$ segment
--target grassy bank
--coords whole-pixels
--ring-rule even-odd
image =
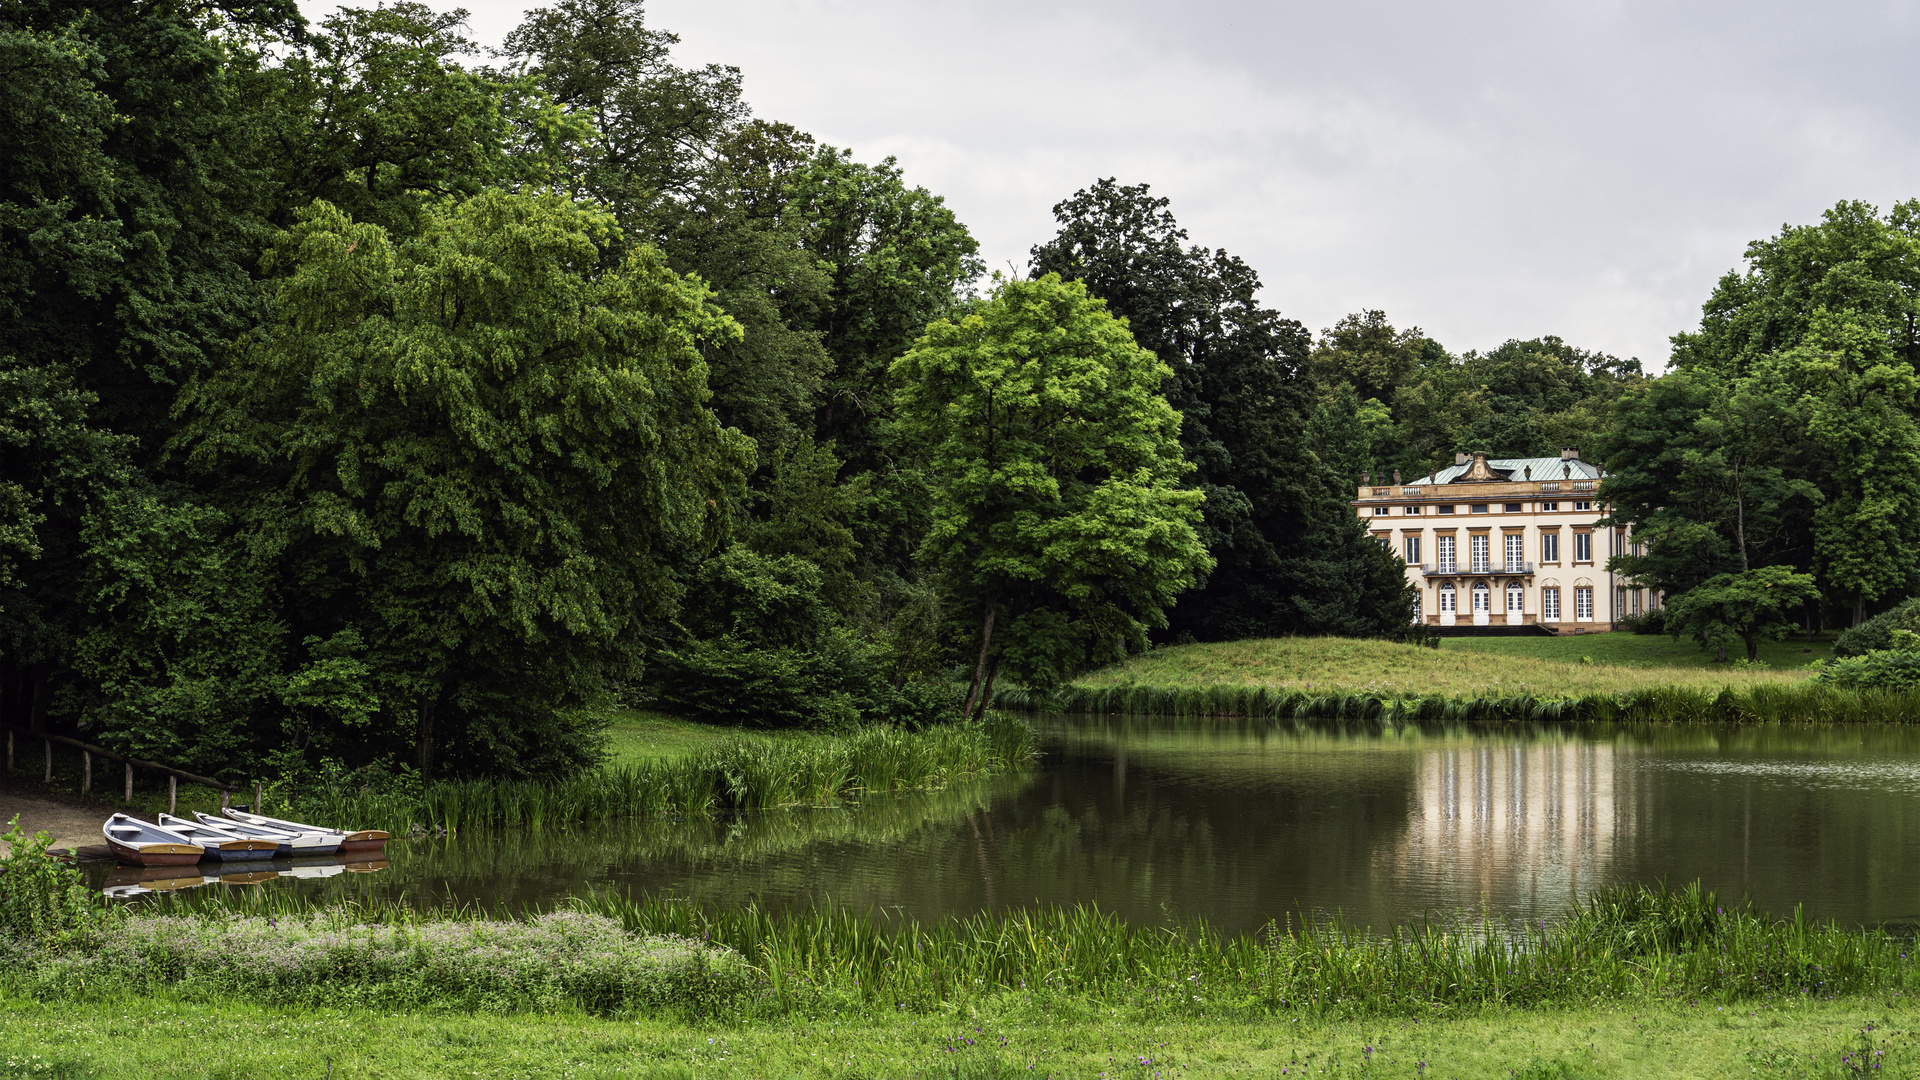
[[[1920,723],[1920,693],[1859,691],[1813,682],[1806,672],[1734,667],[1716,671],[1696,668],[1575,663],[1470,651],[1434,650],[1379,641],[1292,638],[1181,646],[1156,650],[1089,674],[1059,691],[1043,694],[1014,689],[996,691],[993,704],[1002,709],[1115,715],[1232,716],[1279,719],[1355,719],[1386,722],[1472,721],[1711,722]]]
[[[1241,687],[1291,693],[1326,694],[1359,693],[1385,697],[1412,696],[1483,697],[1528,694],[1545,697],[1578,697],[1668,688],[1703,692],[1789,685],[1807,678],[1805,670],[1682,666],[1654,663],[1581,662],[1603,638],[1631,645],[1663,640],[1627,634],[1609,634],[1558,641],[1543,639],[1486,639],[1493,643],[1538,641],[1561,648],[1585,648],[1587,652],[1568,656],[1524,655],[1487,651],[1449,639],[1438,650],[1382,641],[1332,638],[1271,638],[1159,648],[1077,678],[1073,685],[1083,689]]]
[[[1462,637],[1440,639],[1440,653],[1472,653],[1577,663],[1585,656],[1598,664],[1621,667],[1683,668],[1724,673],[1736,670],[1730,664],[1717,662],[1714,655],[1687,638],[1675,639],[1664,634],[1642,635],[1625,632],[1603,634],[1480,638]],[[1759,659],[1771,668],[1790,672],[1831,656],[1834,633],[1822,633],[1809,642],[1801,635],[1782,641],[1760,643]],[[1736,642],[1729,655],[1736,659],[1744,657],[1743,647]]]
[[[1038,1005],[1010,996],[936,1016],[834,1012],[762,1023],[688,1022],[657,1018],[610,1021],[573,1014],[523,1016],[391,1013],[333,1007],[289,1011],[227,996],[161,994],[90,1003],[45,1003],[15,994],[0,997],[0,1075],[78,1080],[196,1080],[294,1076],[404,1080],[453,1076],[505,1080],[689,1080],[696,1077],[977,1080],[1023,1077],[1194,1080],[1221,1077],[1571,1078],[1910,1075],[1920,1067],[1915,1045],[1920,1014],[1903,1002],[1872,995],[1774,1003],[1733,1010],[1705,1004],[1646,1002],[1546,1011],[1492,1010],[1457,1018],[1303,1018],[1283,1024],[1116,1016],[1111,1010]]]
[[[403,833],[413,826],[452,831],[468,827],[527,827],[667,814],[700,816],[716,812],[834,804],[868,794],[934,787],[1021,766],[1036,753],[1035,733],[1024,720],[990,713],[984,721],[914,731],[877,726],[846,735],[775,738],[741,737],[681,756],[661,755],[555,783],[479,780],[434,782],[415,792],[326,791],[301,794],[285,808],[290,814]]]

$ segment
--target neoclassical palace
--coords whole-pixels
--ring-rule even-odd
[[[1416,617],[1436,627],[1537,625],[1554,632],[1584,633],[1611,630],[1618,619],[1658,604],[1658,595],[1606,570],[1607,560],[1633,542],[1626,529],[1595,526],[1607,511],[1594,500],[1601,472],[1568,448],[1557,458],[1489,459],[1485,453],[1456,454],[1456,464],[1404,485],[1396,473],[1392,487],[1362,483],[1355,505],[1375,537],[1405,561],[1408,579],[1421,593]]]

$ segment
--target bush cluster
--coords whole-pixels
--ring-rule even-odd
[[[0,862],[0,935],[32,940],[61,940],[81,931],[95,914],[94,895],[83,887],[80,873],[48,853],[54,837],[42,831],[29,837],[20,826],[17,814],[9,823],[9,831],[2,837],[10,851]]]
[[[1870,652],[1889,649],[1893,646],[1892,633],[1896,630],[1920,632],[1920,596],[1905,601],[1857,626],[1846,630],[1839,634],[1833,647],[1833,655],[1838,658],[1863,656]]]
[[[1920,636],[1909,630],[1894,627],[1887,633],[1887,646],[1861,654],[1843,657],[1827,662],[1814,678],[1819,681],[1856,689],[1887,690],[1910,690],[1920,686]]]

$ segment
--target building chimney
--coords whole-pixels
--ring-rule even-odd
[[[1560,451],[1560,456],[1563,461],[1568,461],[1577,460],[1579,456],[1578,448],[1565,447]]]
[[[1457,466],[1466,465],[1470,459],[1470,455],[1464,452],[1456,452],[1454,463]]]

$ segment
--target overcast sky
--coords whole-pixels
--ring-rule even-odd
[[[911,181],[944,196],[980,241],[990,267],[1025,266],[1029,248],[1052,234],[1051,205],[1103,175],[1153,185],[1196,242],[1239,254],[1263,276],[1267,302],[1319,331],[1351,311],[1381,307],[1398,326],[1418,325],[1456,352],[1546,334],[1662,367],[1671,333],[1692,327],[1717,276],[1738,265],[1745,244],[1849,198],[1887,207],[1920,194],[1920,4],[1433,3],[1097,2],[862,0],[653,0],[647,21],[682,36],[681,62],[738,65],[757,114],[791,123],[868,161],[897,156]],[[467,0],[476,37],[496,43],[530,5],[509,0]],[[312,18],[333,5],[302,3]]]

